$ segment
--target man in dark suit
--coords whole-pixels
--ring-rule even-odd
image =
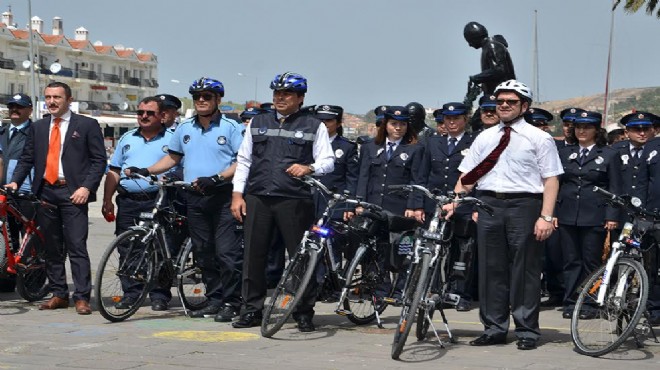
[[[49,310],[69,307],[69,292],[66,280],[65,261],[68,254],[75,288],[73,295],[77,314],[91,314],[89,302],[91,291],[91,275],[90,262],[86,242],[88,234],[88,202],[96,201],[96,193],[106,166],[106,157],[102,133],[98,121],[70,112],[69,106],[73,100],[70,87],[64,83],[52,82],[44,90],[46,106],[51,114],[33,124],[22,154],[12,178],[12,182],[5,186],[17,190],[34,167],[34,177],[31,190],[41,198],[57,207],[39,209],[37,219],[46,239],[45,244],[47,269],[47,273],[53,298],[39,306],[39,310]]]

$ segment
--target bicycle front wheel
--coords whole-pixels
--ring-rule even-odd
[[[284,272],[270,300],[265,306],[264,316],[262,321],[261,330],[262,336],[268,338],[275,334],[283,325],[286,321],[302,297],[315,269],[318,258],[318,250],[307,247],[301,254],[299,251],[289,263]]]
[[[398,359],[402,351],[414,321],[415,317],[418,313],[421,301],[426,293],[428,284],[428,277],[431,255],[427,253],[423,253],[420,261],[411,272],[408,283],[403,295],[403,304],[398,325],[395,331],[391,354],[392,359]]]
[[[578,353],[590,356],[600,356],[610,352],[622,344],[634,330],[645,309],[648,293],[648,278],[642,265],[637,261],[627,258],[621,258],[615,264],[612,272],[608,275],[609,283],[602,306],[597,306],[596,301],[605,271],[604,265],[589,277],[579,294],[573,314],[571,325],[571,336]],[[595,310],[595,317],[586,315],[579,316]]]
[[[155,273],[155,251],[152,239],[145,245],[142,240],[146,234],[146,230],[128,230],[120,235],[108,246],[101,259],[95,276],[94,292],[97,306],[102,316],[112,322],[122,321],[133,315],[139,308],[145,299],[147,293],[153,284]]]
[[[201,269],[197,264],[194,258],[192,243],[188,237],[183,245],[183,250],[181,254],[181,258],[178,263],[177,282],[177,290],[183,305],[189,310],[198,310],[206,306],[208,302],[206,295],[206,288],[202,278],[202,273]]]
[[[16,267],[17,274],[16,279],[16,289],[19,295],[24,299],[30,302],[42,299],[47,295],[49,286],[46,272],[45,253],[44,247],[41,239],[34,234],[30,234],[24,242],[25,246],[21,257],[21,261]]]
[[[376,317],[376,310],[380,315],[388,305],[384,302],[377,307],[374,300],[375,289],[380,279],[381,270],[373,257],[369,255],[369,251],[362,247],[356,253],[350,264],[345,277],[346,298],[343,302],[343,306],[346,311],[351,312],[346,316],[350,321],[357,325],[365,325],[373,321]]]

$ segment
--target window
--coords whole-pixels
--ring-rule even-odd
[[[16,93],[15,88],[15,84],[13,83],[9,83],[9,91],[10,95],[12,95]]]
[[[19,84],[18,87],[18,91],[19,93],[23,93],[25,92],[24,85],[25,84]]]

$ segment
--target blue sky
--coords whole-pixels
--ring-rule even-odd
[[[534,10],[538,10],[540,84],[540,98],[545,101],[595,94],[604,92],[611,11],[611,0],[500,0],[496,1],[394,0],[189,0],[119,0],[107,1],[85,0],[32,0],[32,12],[44,20],[45,32],[50,33],[52,17],[63,17],[65,35],[72,38],[74,29],[80,26],[88,28],[91,42],[99,40],[106,45],[118,44],[155,53],[159,58],[160,91],[186,97],[188,85],[202,75],[220,79],[226,86],[226,99],[238,102],[254,98],[255,91],[260,101],[270,101],[269,81],[279,72],[297,71],[309,79],[309,89],[305,104],[341,104],[349,112],[362,114],[380,104],[402,105],[415,100],[431,108],[450,101],[462,101],[469,75],[479,72],[480,51],[469,47],[462,37],[463,26],[470,21],[478,21],[487,27],[490,34],[502,34],[508,40],[518,79],[531,85],[532,71]],[[660,86],[658,37],[660,33],[660,19],[642,14],[628,15],[616,9],[611,88]],[[4,1],[0,0],[0,12],[10,5],[20,28],[27,23],[27,0]]]

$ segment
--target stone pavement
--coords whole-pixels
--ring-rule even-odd
[[[191,319],[185,317],[175,294],[171,309],[166,312],[152,312],[148,304],[129,320],[119,323],[108,323],[96,312],[89,316],[78,316],[72,308],[48,312],[37,310],[37,303],[26,303],[15,294],[0,293],[0,369],[43,369],[58,368],[115,369],[170,369],[193,368],[249,369],[413,369],[421,368],[468,369],[614,369],[627,368],[660,369],[660,345],[647,340],[645,348],[637,349],[630,342],[618,351],[601,358],[592,358],[575,353],[570,337],[569,320],[562,319],[559,311],[547,310],[541,312],[542,336],[539,349],[532,351],[517,351],[513,334],[509,335],[509,344],[489,347],[470,347],[467,342],[481,334],[482,327],[478,321],[478,309],[467,312],[446,311],[458,343],[448,344],[443,350],[430,335],[426,341],[417,342],[412,331],[400,361],[390,360],[390,346],[399,311],[391,307],[384,312],[385,329],[379,329],[374,325],[357,327],[334,313],[335,304],[318,303],[315,321],[317,332],[302,334],[296,330],[293,323],[288,324],[270,340],[260,337],[258,328],[235,330],[228,324],[215,323],[210,319]],[[113,226],[100,217],[100,203],[91,206],[89,246],[94,274],[102,252],[112,239]],[[443,324],[436,318],[434,323],[438,328]]]

